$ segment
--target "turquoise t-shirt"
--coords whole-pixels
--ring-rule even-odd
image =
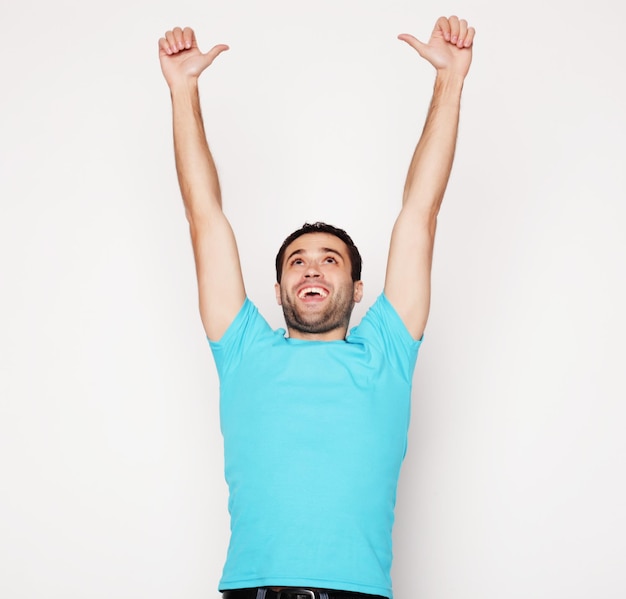
[[[231,538],[219,590],[265,586],[295,586],[354,591],[391,597],[392,528],[398,476],[406,448],[412,377],[420,342],[414,340],[383,293],[344,341],[305,341],[285,337],[284,328],[273,331],[248,298],[221,340],[210,344],[220,378],[220,419],[224,443],[226,480],[228,484]]]

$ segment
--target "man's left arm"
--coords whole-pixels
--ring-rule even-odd
[[[430,283],[434,241],[438,214],[450,174],[456,145],[462,87],[471,62],[474,29],[467,26],[467,22],[452,16],[439,18],[427,45],[408,34],[397,36],[413,47],[420,55],[434,66],[437,71],[433,95],[423,131],[411,161],[404,189],[402,208],[394,226],[392,234],[385,283],[385,294],[415,339],[422,338],[428,317],[430,302]]]

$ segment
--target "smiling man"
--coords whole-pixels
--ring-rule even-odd
[[[362,299],[361,255],[346,231],[323,223],[306,224],[285,239],[276,258],[276,299],[283,309],[287,330],[272,330],[246,295],[235,238],[222,209],[219,181],[205,135],[198,92],[198,77],[227,46],[217,45],[205,54],[199,51],[193,30],[174,28],[158,41],[161,67],[171,92],[176,165],[194,250],[202,320],[220,376],[220,414],[225,453],[225,473],[230,492],[231,538],[219,588],[226,599],[370,599],[374,596],[391,597],[391,539],[398,476],[406,448],[413,369],[429,312],[431,267],[437,217],[453,161],[463,84],[471,62],[474,29],[455,16],[438,20],[427,44],[406,33],[399,36],[437,69],[433,97],[423,131],[409,168],[400,211],[392,233],[384,289],[357,327],[347,331],[354,304]]]
[[[277,302],[282,306],[285,319],[290,336],[321,340],[333,340],[344,339],[354,304],[361,300],[363,286],[360,280],[361,258],[356,247],[346,232],[333,226],[318,222],[312,225],[306,224],[287,238],[279,251],[276,259],[277,279],[275,286]]]

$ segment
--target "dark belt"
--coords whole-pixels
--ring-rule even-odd
[[[250,588],[230,590],[226,590],[222,592],[223,599],[388,599],[388,598],[376,595],[346,591],[327,589],[317,589],[288,587],[277,590],[272,590],[271,588],[259,587],[255,588]]]

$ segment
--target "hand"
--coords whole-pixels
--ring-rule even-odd
[[[402,34],[397,37],[406,42],[437,69],[438,73],[446,73],[465,77],[470,67],[472,56],[472,46],[475,34],[475,29],[468,26],[467,21],[452,15],[450,18],[440,17],[436,23],[429,42],[425,44],[409,34]]]
[[[159,57],[162,71],[170,89],[190,80],[195,79],[208,67],[221,52],[229,49],[227,45],[220,44],[215,46],[207,53],[202,53],[198,48],[194,32],[191,28],[182,29],[178,27],[166,32],[165,37],[159,39]]]

